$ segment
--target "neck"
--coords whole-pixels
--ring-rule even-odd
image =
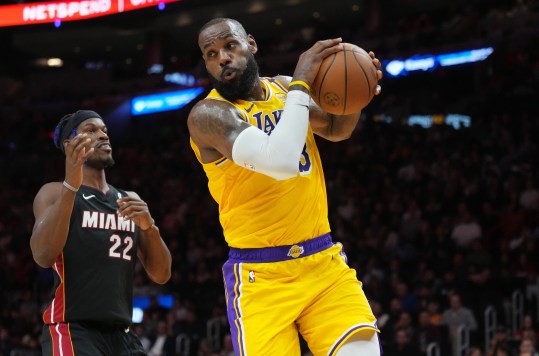
[[[107,193],[109,189],[106,179],[106,177],[104,169],[99,170],[87,167],[84,167],[83,185],[91,187],[100,191],[103,193]]]
[[[260,101],[264,99],[265,97],[265,88],[261,83],[259,77],[258,76],[253,86],[253,87],[249,93],[248,97],[245,99],[248,101]]]

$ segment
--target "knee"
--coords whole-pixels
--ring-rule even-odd
[[[359,355],[372,356],[381,356],[381,349],[378,334],[375,330],[362,330],[357,332],[347,340],[337,352],[336,356],[355,356]]]

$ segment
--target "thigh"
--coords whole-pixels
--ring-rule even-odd
[[[76,323],[58,323],[56,324],[44,325],[42,335],[42,354],[45,356],[55,356],[59,355],[68,356],[105,356],[111,353],[100,334],[90,329],[85,328]]]
[[[317,293],[298,319],[298,323],[300,332],[307,342],[311,351],[315,356],[322,355],[335,355],[337,350],[353,335],[364,332],[370,334],[376,329],[376,321],[361,285],[356,276],[356,271],[348,267],[341,244],[337,244],[331,248],[318,254],[320,268],[314,276],[316,278],[312,283],[317,288]]]
[[[235,353],[240,356],[249,355],[265,356],[282,355],[292,356],[300,354],[299,339],[295,320],[301,309],[301,302],[297,297],[298,292],[289,286],[295,286],[294,275],[288,272],[282,262],[274,263],[260,263],[252,264],[227,262],[223,267],[227,304],[227,311]]]

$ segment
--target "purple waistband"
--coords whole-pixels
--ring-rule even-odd
[[[329,233],[306,241],[292,245],[262,248],[248,248],[244,249],[234,248],[230,248],[229,257],[229,261],[234,263],[241,262],[259,263],[285,261],[308,256],[324,250],[334,245],[333,244],[331,236]]]

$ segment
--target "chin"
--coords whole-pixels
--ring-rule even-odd
[[[115,164],[115,162],[112,156],[110,154],[105,157],[102,157],[90,159],[87,160],[86,163],[87,166],[92,168],[101,170],[106,168],[111,167]]]

